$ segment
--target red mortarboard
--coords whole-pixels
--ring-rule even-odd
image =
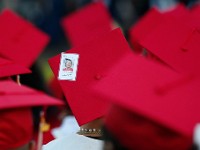
[[[78,64],[77,77],[76,81],[72,81],[62,80],[59,81],[67,100],[79,124],[82,125],[88,122],[103,116],[106,112],[107,104],[103,102],[88,89],[91,83],[95,83],[100,82],[102,78],[106,77],[106,71],[122,57],[127,53],[131,53],[129,46],[122,33],[119,29],[116,29],[103,36],[98,38],[79,47],[76,47],[66,52],[69,53],[75,53],[79,55],[79,60]],[[56,78],[58,77],[60,59],[60,55],[59,55],[49,60],[50,66],[53,71]]]
[[[196,123],[200,122],[200,119],[198,115],[200,111],[199,108],[200,104],[199,99],[200,96],[199,91],[200,80],[195,80],[192,76],[184,75],[185,76],[180,75],[166,67],[160,65],[148,60],[134,56],[128,56],[123,58],[115,67],[114,66],[108,75],[92,88],[100,95],[98,96],[110,101],[115,105],[125,110],[130,114],[135,114],[144,118],[142,119],[134,119],[134,115],[132,117],[124,116],[117,112],[109,115],[107,120],[106,125],[116,138],[129,148],[133,148],[139,146],[144,148],[149,146],[149,149],[157,149],[150,146],[161,146],[160,149],[178,149],[182,150],[192,143],[192,139],[193,129]],[[167,133],[165,129],[172,132]],[[167,138],[165,134],[169,135],[168,140]],[[151,125],[147,122],[152,122]]]
[[[174,9],[163,12],[161,12],[155,7],[152,8],[130,29],[130,39],[134,49],[137,51],[141,51],[142,50],[142,46],[140,45],[140,41],[142,40],[158,26],[165,18],[178,17],[182,17],[189,14],[185,6],[181,4],[178,4]]]
[[[15,81],[7,80],[0,80],[0,102],[1,100],[0,106],[0,110],[4,109],[15,108],[24,107],[41,106],[62,105],[63,103],[63,102],[55,98],[48,96],[40,91],[38,91],[22,85],[21,86],[14,82]]]
[[[34,62],[37,58],[40,53],[42,52],[49,41],[49,36],[38,29],[30,23],[22,18],[18,16],[9,10],[4,10],[0,16],[0,56],[3,56],[23,65],[27,67],[30,67]]]
[[[93,3],[86,6],[71,14],[63,19],[62,24],[63,27],[67,37],[68,37],[72,45],[75,46],[82,44],[92,39],[93,39],[94,36],[98,36],[110,31],[111,30],[112,20],[107,9],[104,5],[103,3]]]
[[[144,15],[146,16],[143,16],[132,28],[131,26],[130,33],[130,39],[134,49],[137,50],[141,51],[142,47],[139,45],[138,45],[140,40],[142,39],[158,25],[163,16],[162,15],[156,8],[152,8]]]
[[[198,17],[200,17],[200,13],[199,15],[200,9],[200,5],[198,4],[196,5],[194,5],[191,9],[190,11],[192,15],[194,15]]]
[[[63,104],[62,102],[54,98],[52,98],[40,92],[27,87],[18,85],[18,84],[11,80],[1,80],[0,83],[0,114],[1,118],[0,131],[0,146],[2,149],[6,149],[17,148],[22,146],[30,141],[33,135],[33,130],[32,125],[33,127],[32,118],[31,107],[36,106],[40,106],[59,105]]]
[[[0,57],[0,78],[7,77],[15,75],[23,74],[32,72],[28,69],[10,60]]]
[[[185,24],[182,20],[173,18],[169,19],[165,19],[156,29],[143,39],[140,43],[143,47],[158,57],[166,63],[176,70],[180,72],[198,72],[197,67],[199,64],[200,53],[199,49],[200,35],[199,30],[191,27],[190,26],[189,24]]]

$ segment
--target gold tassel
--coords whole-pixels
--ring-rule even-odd
[[[41,132],[45,132],[49,131],[50,128],[50,124],[47,123],[45,119],[44,112],[43,110],[41,113],[41,114],[40,118],[41,116],[40,120],[41,118],[40,123],[40,128]]]
[[[46,123],[44,112],[43,110],[40,114],[40,118],[39,131],[38,137],[37,150],[42,150],[43,138],[43,132],[46,132],[50,130],[50,124]]]

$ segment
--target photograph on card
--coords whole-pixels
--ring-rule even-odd
[[[58,79],[61,80],[70,80],[75,81],[76,79],[76,74],[77,70],[78,62],[79,55],[78,54],[66,53],[61,53],[60,63],[59,72]]]

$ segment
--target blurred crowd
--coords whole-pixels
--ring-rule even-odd
[[[1,10],[5,8],[9,8],[13,10],[31,22],[43,31],[47,33],[51,37],[51,41],[46,49],[38,59],[36,64],[31,67],[35,68],[36,72],[40,74],[41,72],[44,74],[37,76],[37,73],[34,77],[34,79],[38,79],[42,81],[40,83],[46,84],[52,76],[51,71],[49,71],[48,65],[44,65],[47,59],[61,52],[70,48],[69,40],[67,38],[64,34],[64,30],[61,26],[61,19],[64,17],[86,5],[94,1],[99,1],[97,0],[38,0],[2,0],[0,3]],[[166,9],[171,6],[179,2],[184,3],[187,7],[191,7],[199,1],[197,0],[145,0],[102,0],[106,5],[110,13],[114,19],[117,25],[123,30],[126,37],[128,39],[129,34],[128,32],[131,26],[133,26],[141,16],[143,16],[152,6],[156,6],[162,9]],[[38,88],[36,89],[44,90],[48,93],[48,88],[44,85],[35,85],[29,82],[32,86]],[[32,78],[31,76],[26,78]]]
[[[45,33],[50,36],[50,41],[43,52],[31,66],[30,69],[33,72],[30,74],[20,75],[21,84],[29,86],[35,89],[43,91],[47,94],[55,97],[62,100],[65,106],[53,106],[49,107],[46,111],[46,116],[47,122],[51,123],[51,129],[61,126],[62,123],[67,123],[73,126],[77,125],[75,128],[79,128],[77,124],[73,119],[69,118],[66,119],[66,116],[73,116],[71,109],[66,99],[51,70],[48,63],[49,58],[61,53],[70,49],[74,46],[70,38],[66,35],[66,31],[62,23],[64,19],[70,16],[74,13],[88,5],[94,2],[103,2],[108,10],[109,13],[114,22],[114,28],[120,27],[125,37],[129,44],[132,48],[133,52],[138,53],[138,49],[133,46],[134,41],[131,40],[131,29],[151,8],[155,6],[162,12],[167,11],[178,3],[184,4],[185,7],[189,9],[197,5],[200,1],[198,0],[129,0],[0,0],[0,10],[9,9],[16,13],[20,16],[33,24],[38,28]],[[40,113],[43,108],[41,107],[35,107],[32,109],[34,116],[35,131],[38,131],[38,125],[41,120]],[[43,144],[47,143],[55,138],[49,131],[44,134],[44,139]],[[142,49],[142,54],[146,56],[148,52]],[[54,130],[54,135],[62,134],[57,132],[59,131]],[[142,119],[140,117],[136,116],[138,120]],[[97,79],[102,77],[96,76]],[[71,130],[76,131],[73,127]],[[14,80],[16,80],[14,76]],[[106,135],[109,137],[110,135]]]

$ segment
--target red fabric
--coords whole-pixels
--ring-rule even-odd
[[[132,112],[126,110],[119,106],[114,105],[111,110],[109,114],[107,116],[105,124],[107,128],[120,143],[130,150],[135,150],[133,149],[142,150],[188,150],[191,148],[192,144],[192,139],[191,137],[189,138],[182,135],[164,127],[154,122],[153,122],[146,118],[135,114]]]
[[[92,3],[67,16],[62,20],[62,25],[64,29],[66,35],[70,41],[73,47],[74,46],[81,45],[91,40],[96,36],[102,35],[102,34],[110,31],[111,29],[112,24],[112,20],[106,7],[103,3],[97,2],[99,3]]]
[[[8,80],[1,80],[0,83],[0,110],[4,109],[15,108],[23,107],[42,106],[61,105],[63,105],[63,102],[55,98],[49,96],[41,92],[27,87],[22,85],[20,86],[16,83],[14,81]]]
[[[97,96],[93,92],[89,90],[90,84],[94,84],[99,82],[107,75],[107,71],[122,57],[127,53],[132,53],[129,47],[127,42],[122,33],[118,28],[101,37],[97,38],[92,41],[80,46],[67,51],[67,53],[74,53],[79,54],[79,60],[78,65],[77,76],[76,81],[72,81],[62,80],[59,81],[69,105],[77,120],[80,125],[84,124],[90,121],[100,117],[104,115],[108,104],[104,102]],[[60,55],[50,58],[49,63],[56,78],[58,77],[59,65],[60,59]]]
[[[31,129],[29,124],[30,120],[28,119],[32,119],[32,116],[28,117],[29,113],[21,110],[28,110],[24,108],[27,108],[35,106],[47,106],[60,105],[64,105],[64,104],[61,100],[48,96],[45,94],[41,92],[27,87],[22,85],[21,86],[11,80],[0,80],[0,122],[1,120],[0,127],[0,148],[5,149],[5,150],[10,149],[9,146],[11,146],[11,148],[15,148],[27,143],[30,139],[30,135],[28,133],[24,133],[28,131],[27,130],[32,133],[33,129],[32,128]],[[52,140],[52,136],[47,134],[44,134],[44,143],[49,142],[49,140]],[[9,117],[14,117],[11,119],[7,118]],[[7,145],[8,148],[4,147]],[[20,114],[22,116],[19,116],[19,112]],[[13,141],[16,140],[16,143]],[[7,144],[10,142],[10,145]],[[6,116],[7,114],[10,116]],[[2,114],[4,114],[5,111],[5,115]],[[7,128],[9,127],[10,129]],[[13,131],[16,130],[18,131]],[[31,137],[32,139],[32,134]]]
[[[33,130],[32,113],[30,108],[22,108],[20,109],[1,110],[0,113],[0,118],[1,122],[0,125],[0,145],[1,149],[6,150],[8,150],[16,148],[23,146],[29,142],[32,138],[33,133],[32,132]]]
[[[198,68],[199,64],[200,53],[199,49],[200,47],[198,43],[200,42],[200,35],[199,30],[191,27],[190,24],[185,23],[183,20],[170,18],[172,19],[167,19],[160,24],[154,31],[148,34],[140,43],[146,49],[151,52],[166,63],[179,72],[190,72],[197,73],[200,71],[196,68]]]
[[[200,112],[199,105],[200,107],[200,100],[199,102],[200,94],[199,90],[200,84],[200,79],[189,75],[180,75],[170,69],[150,61],[143,58],[132,55],[125,57],[108,72],[106,77],[100,82],[93,86],[89,89],[93,91],[95,90],[100,98],[110,101],[115,104],[119,105],[124,108],[147,118],[167,128],[177,132],[187,137],[192,137],[194,127],[200,120],[199,114]]]
[[[51,129],[52,130],[51,128],[49,131],[45,132],[43,132],[43,145],[46,144],[55,139],[51,133]],[[38,131],[35,131],[33,136],[33,140],[36,141],[38,141]],[[50,125],[51,127],[51,124]]]
[[[31,67],[31,66],[34,62],[38,56],[44,49],[47,44],[48,44],[49,40],[50,39],[48,35],[38,29],[30,23],[24,19],[15,14],[12,11],[8,10],[4,10],[0,16],[0,55],[15,61],[27,67]]]
[[[200,5],[198,4],[196,5],[195,5],[191,8],[190,12],[190,16],[189,17],[191,18],[188,19],[192,26],[195,27],[200,28]]]
[[[16,75],[27,73],[30,73],[31,71],[29,69],[22,66],[10,60],[0,57],[0,78],[7,77],[11,76]]]
[[[43,133],[43,144],[46,144],[55,139],[52,134],[51,131],[51,130],[48,131]]]
[[[163,18],[163,15],[155,8],[151,8],[136,24],[132,27],[130,29],[130,33],[129,31],[130,37],[130,41],[132,45],[134,50],[137,51],[142,51],[142,48],[139,43],[141,39],[142,39],[158,25]]]
[[[52,117],[50,121],[47,122],[50,123],[50,130],[46,132],[43,133],[43,144],[46,144],[55,139],[55,138],[52,134],[52,129],[59,127],[60,127],[61,123],[61,121],[57,119],[59,118],[57,117],[59,114],[56,115],[55,114],[53,119]]]
[[[200,5],[198,4],[197,4],[193,6],[190,11],[192,15],[197,16],[195,17],[200,17],[200,13],[199,15],[200,9]]]
[[[174,9],[168,11],[162,12],[161,12],[155,7],[151,8],[134,26],[130,28],[130,41],[135,51],[142,51],[143,47],[140,45],[140,41],[142,40],[150,33],[166,18],[178,17],[182,19],[184,19],[184,17],[189,15],[189,12],[186,7],[182,4],[178,4]]]

